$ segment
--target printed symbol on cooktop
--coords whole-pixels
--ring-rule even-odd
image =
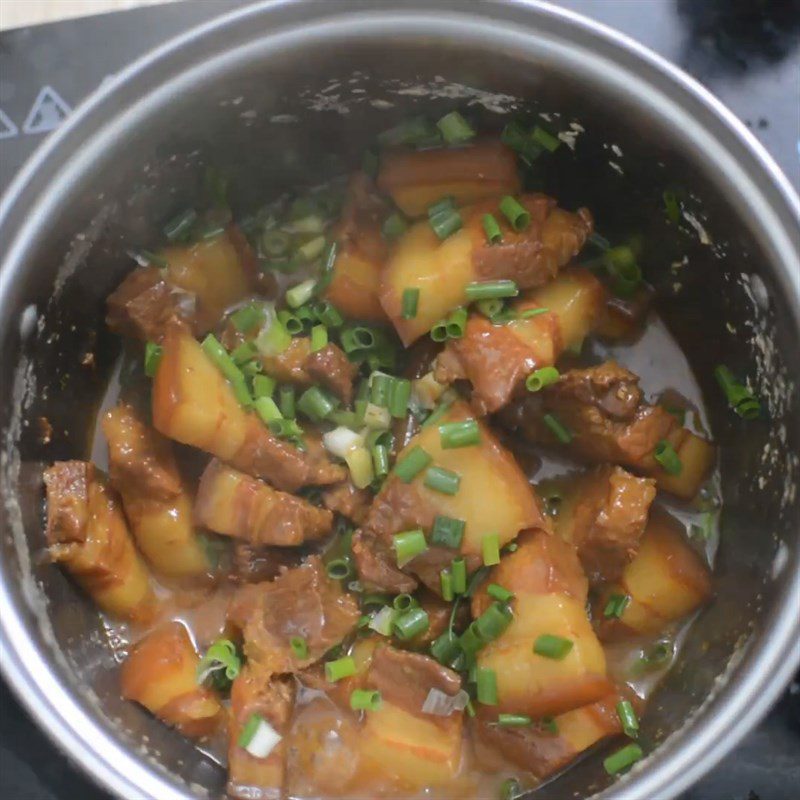
[[[12,138],[18,135],[19,130],[15,123],[14,123],[2,109],[0,109],[0,140],[5,139]]]
[[[53,130],[59,126],[71,111],[70,107],[51,86],[44,86],[38,94],[23,124],[22,131],[27,134],[34,134],[45,133]]]

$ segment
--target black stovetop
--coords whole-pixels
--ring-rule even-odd
[[[557,0],[558,4],[597,19],[628,34],[678,64],[706,85],[753,129],[797,188],[800,184],[800,0]],[[80,101],[109,76],[147,50],[187,28],[244,3],[240,0],[198,0],[0,32],[0,189],[4,188],[30,153]],[[682,800],[789,800],[800,797],[800,687],[796,682],[768,717],[727,759],[683,796]],[[75,770],[30,720],[0,680],[0,799],[5,800],[108,800],[108,795]]]

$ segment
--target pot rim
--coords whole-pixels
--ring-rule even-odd
[[[792,571],[760,635],[762,648],[750,647],[736,668],[737,687],[715,698],[716,708],[693,722],[691,741],[671,736],[645,764],[601,794],[621,800],[665,798],[679,794],[724,757],[767,712],[800,664],[800,620],[793,609],[800,608],[800,551],[783,569]],[[48,654],[40,650],[17,610],[4,582],[0,584],[0,669],[16,696],[56,745],[97,782],[124,799],[144,795],[162,800],[186,800],[189,794],[167,775],[154,770],[113,734],[115,729],[88,714],[49,662]],[[800,217],[800,200],[781,170],[757,139],[729,109],[690,76],[646,47],[615,30],[569,10],[534,0],[471,0],[470,16],[501,26],[517,25],[534,37],[537,18],[563,27],[559,32],[563,40],[574,45],[579,34],[618,63],[625,57],[646,66],[686,102],[693,100],[709,113],[702,130],[729,156],[735,147],[742,151],[737,157],[762,181],[762,193],[772,193],[770,210],[784,217],[777,231],[790,236],[783,252],[796,255],[785,263],[777,257],[773,265],[786,290],[796,324],[800,330],[800,271],[792,271],[791,264],[798,264],[797,246],[793,246],[787,224]],[[358,5],[352,0],[266,0],[219,16],[172,39],[138,59],[88,97],[62,125],[35,152],[10,185],[0,202],[0,231],[11,228],[6,255],[13,264],[16,250],[24,251],[24,236],[14,237],[22,223],[15,213],[16,205],[37,207],[47,185],[59,172],[65,154],[58,150],[94,117],[106,118],[92,134],[108,126],[118,108],[113,95],[125,87],[139,100],[148,97],[186,71],[187,66],[169,61],[207,38],[248,18],[261,21],[267,41],[309,20],[303,11],[272,31],[266,19],[296,12],[300,7],[323,8],[327,17],[349,14]],[[462,7],[443,0],[409,0],[401,10],[391,9],[390,16],[410,21],[423,14],[464,16]],[[0,270],[0,300],[11,293],[12,269]],[[163,68],[170,74],[160,81],[156,71]],[[229,50],[214,51],[213,59]],[[714,122],[720,133],[710,130]]]

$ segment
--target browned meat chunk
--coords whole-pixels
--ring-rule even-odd
[[[329,579],[319,556],[311,556],[299,567],[286,571],[276,580],[244,587],[236,593],[229,611],[229,617],[233,623],[243,630],[245,655],[270,674],[294,672],[314,662],[333,646],[339,643],[354,629],[360,615],[357,604],[350,595],[342,592],[339,582]],[[293,652],[289,643],[293,637],[302,637],[308,645],[308,657],[300,660]]]
[[[79,461],[57,462],[43,472],[47,493],[47,538],[53,560],[63,564],[99,607],[109,613],[129,619],[143,621],[151,618],[155,609],[155,601],[147,571],[133,543],[118,499],[96,472],[92,464]]]
[[[654,478],[659,487],[688,499],[694,496],[708,473],[715,457],[713,445],[679,425],[675,417],[663,408],[646,404],[636,375],[612,360],[598,366],[572,370],[563,374],[558,382],[515,403],[502,413],[502,421],[531,441],[557,445],[558,439],[544,421],[544,414],[553,414],[573,436],[571,442],[565,445],[569,451],[591,461],[619,464]],[[669,442],[681,460],[681,471],[678,475],[668,474],[654,458],[655,447],[662,441]]]
[[[296,496],[273,489],[264,482],[226,466],[214,458],[203,473],[195,503],[195,517],[199,523],[216,532],[245,540],[254,545],[295,546],[309,540],[319,539],[331,530],[334,515],[328,510],[319,508]]]
[[[387,541],[381,539],[370,531],[360,530],[355,532],[352,539],[352,550],[360,581],[367,589],[397,593],[413,592],[418,584],[415,578],[397,568],[395,555]]]
[[[351,403],[353,391],[353,383],[358,371],[356,365],[351,363],[343,351],[334,344],[328,344],[323,348],[310,354],[306,360],[305,367],[312,381],[320,383],[331,391],[347,404]]]
[[[229,728],[227,796],[244,800],[278,798],[282,796],[285,776],[286,751],[285,738],[288,733],[295,700],[296,686],[291,676],[275,677],[248,662],[234,682],[231,691],[231,710]],[[264,758],[257,757],[239,745],[239,739],[244,728],[253,715],[257,715],[267,722],[277,734],[283,737]]]
[[[328,488],[322,492],[322,501],[326,508],[343,516],[357,524],[361,524],[367,515],[373,496],[369,490],[356,488],[349,480],[341,484]]]
[[[236,541],[233,546],[231,578],[236,581],[244,583],[256,583],[274,579],[287,569],[296,567],[301,563],[304,553],[296,548],[287,548],[264,546],[254,546],[246,542]]]
[[[477,280],[513,279],[521,289],[528,289],[543,285],[556,276],[559,269],[570,261],[581,249],[593,229],[593,222],[590,212],[585,207],[574,213],[558,208],[554,199],[540,194],[522,195],[519,200],[531,215],[531,224],[519,233],[507,227],[503,229],[503,240],[495,244],[489,243],[484,232],[475,225],[474,237],[476,244],[472,257]],[[476,207],[478,223],[484,214],[497,211],[493,201]]]
[[[561,505],[555,523],[556,533],[577,547],[578,555],[590,581],[597,582],[614,580],[620,577],[625,566],[635,556],[648,519],[648,512],[656,494],[655,481],[647,478],[637,478],[619,467],[605,465],[595,469],[575,481]]]
[[[456,695],[461,689],[461,680],[457,673],[441,665],[431,657],[383,645],[375,649],[367,676],[366,685],[379,691],[383,700],[416,716],[423,715],[422,708],[431,689],[435,689],[451,697]],[[426,719],[447,721],[448,717],[438,717],[434,715],[426,715]]]
[[[195,314],[195,298],[193,294],[176,288],[168,283],[161,270],[154,267],[146,267],[133,270],[107,299],[107,313],[106,322],[110,329],[116,333],[146,341],[160,342],[170,321],[176,319],[185,323],[192,329],[196,329]]]

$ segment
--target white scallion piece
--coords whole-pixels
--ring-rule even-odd
[[[358,433],[344,426],[339,426],[333,430],[325,433],[323,436],[323,445],[328,451],[339,458],[346,459],[348,452],[354,448],[363,447],[364,443],[363,437]]]
[[[368,402],[364,414],[363,422],[366,427],[372,430],[388,430],[391,425],[391,416],[388,409]]]
[[[378,612],[374,614],[368,626],[371,629],[385,636],[391,635],[393,622],[397,613],[395,609],[389,606],[383,606]]]
[[[460,690],[456,695],[451,696],[435,688],[431,688],[422,707],[422,712],[428,714],[439,716],[448,716],[457,711],[462,711],[467,705],[469,701],[469,696],[466,691]]]
[[[248,721],[238,743],[251,755],[260,759],[266,759],[282,738],[261,715],[253,715]]]

